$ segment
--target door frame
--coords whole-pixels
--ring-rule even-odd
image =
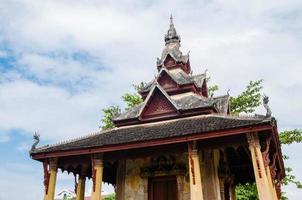
[[[153,200],[153,182],[158,181],[164,181],[162,182],[167,181],[175,181],[176,185],[176,189],[177,195],[176,194],[177,199],[174,200],[178,200],[178,192],[179,192],[178,189],[177,177],[174,175],[172,176],[161,176],[149,177],[148,180],[148,200]]]

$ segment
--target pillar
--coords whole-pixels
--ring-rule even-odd
[[[86,166],[82,166],[81,172],[80,172],[77,184],[76,195],[76,200],[84,200],[85,196],[85,185],[87,168]]]
[[[49,169],[44,173],[48,173],[47,176],[49,177],[47,181],[46,182],[48,183],[46,187],[47,187],[47,191],[46,189],[44,200],[54,200],[55,190],[57,174],[57,159],[55,158],[53,158],[49,160]]]
[[[178,200],[184,200],[184,178],[186,178],[182,175],[178,175],[176,176],[177,182],[177,186],[178,196]]]
[[[236,184],[235,186],[233,182],[230,187],[230,200],[236,200],[236,189],[235,191],[236,188]]]
[[[199,158],[198,152],[196,147],[197,145],[195,141],[193,143],[189,143],[188,146],[189,164],[190,184],[190,200],[202,200],[204,199],[203,196],[201,178],[201,174]]]
[[[218,149],[205,149],[201,151],[200,152],[202,162],[201,167],[202,174],[203,192],[203,196],[204,200],[210,200],[214,199],[217,200],[221,200],[220,195],[220,190],[218,173],[219,159],[220,158],[219,151]]]
[[[126,168],[126,164],[125,160],[119,160],[118,163],[116,179],[116,200],[124,200],[125,190],[125,178]]]
[[[259,200],[273,200],[273,198],[269,185],[268,178],[266,172],[265,166],[261,151],[259,140],[257,133],[249,133],[247,134],[247,138],[249,145],[249,149],[251,153],[251,155],[253,167],[256,184],[258,192]]]
[[[102,183],[103,173],[103,162],[102,155],[94,155],[92,161],[92,168],[93,182],[92,189],[91,200],[101,200]]]
[[[225,178],[220,178],[219,184],[220,186],[220,194],[221,200],[225,200]]]
[[[274,182],[271,175],[270,167],[268,166],[266,166],[266,172],[268,180],[269,185],[273,198],[273,200],[278,200],[277,193],[276,191]]]

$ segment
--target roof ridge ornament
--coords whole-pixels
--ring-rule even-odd
[[[171,43],[180,43],[180,37],[177,33],[175,27],[174,28],[173,17],[171,13],[170,20],[170,26],[166,35],[165,36],[165,41],[166,45],[170,44]]]
[[[37,132],[35,132],[33,136],[34,142],[31,148],[30,152],[34,151],[36,148],[36,147],[40,141],[40,134]]]
[[[263,105],[266,110],[266,117],[271,117],[272,113],[270,108],[268,104],[269,102],[269,97],[267,95],[263,94]]]
[[[175,25],[173,23],[173,17],[171,13],[170,18],[170,28],[171,26],[171,25]]]

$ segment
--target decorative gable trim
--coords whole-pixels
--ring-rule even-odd
[[[167,89],[175,88],[179,87],[178,83],[173,79],[173,75],[172,77],[171,75],[167,70],[163,68],[160,72],[157,78],[157,82],[162,88]]]
[[[167,67],[174,66],[177,64],[177,58],[176,60],[173,56],[172,57],[170,53],[168,54],[167,55],[163,61],[163,65]]]
[[[168,115],[173,115],[177,114],[179,110],[177,106],[169,96],[162,88],[158,83],[156,83],[148,95],[139,113],[139,119],[149,118],[157,116]]]
[[[165,63],[166,59],[170,57],[176,62],[181,62],[185,64],[188,64],[189,62],[189,55],[181,55],[180,58],[177,58],[173,53],[169,51],[169,52],[166,53],[163,58],[158,60],[157,66],[161,66]]]

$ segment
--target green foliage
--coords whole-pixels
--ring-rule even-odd
[[[295,143],[300,143],[302,140],[302,130],[296,129],[288,131],[283,131],[279,133],[279,135],[280,143],[284,145],[289,145]],[[296,177],[292,174],[293,172],[292,168],[288,167],[285,168],[286,174],[286,175],[282,182],[283,185],[294,184],[297,188],[302,189],[302,183],[296,179]],[[282,155],[285,160],[290,158],[286,155]]]
[[[104,130],[110,129],[115,127],[114,122],[113,124],[112,119],[120,114],[121,114],[121,109],[117,106],[111,106],[108,108],[102,109],[103,115],[103,117],[101,121],[102,123],[101,129]],[[139,104],[143,102],[143,100],[139,94],[138,93],[138,92],[141,88],[145,86],[145,83],[143,82],[139,83],[141,84],[133,85],[133,86],[136,91],[135,93],[127,93],[122,96],[123,101],[126,103],[126,110],[131,108],[134,106]]]
[[[239,200],[258,200],[258,194],[256,186],[256,184],[254,183],[252,184],[248,183],[246,184],[240,184],[236,186],[236,199]]]
[[[136,92],[134,93],[125,93],[122,97],[123,101],[125,102],[127,106],[126,109],[129,109],[143,102],[143,100],[139,94],[138,95],[138,91],[142,89],[146,84],[143,82],[139,83],[141,84],[133,84],[133,86]]]
[[[293,171],[291,167],[285,167],[285,171],[286,175],[282,181],[282,183],[283,185],[294,184],[297,188],[302,189],[302,183],[296,179],[296,178],[292,173]]]
[[[234,114],[238,114],[243,112],[246,113],[250,113],[254,112],[257,107],[261,104],[261,94],[262,84],[263,80],[260,80],[256,81],[250,81],[246,88],[242,93],[235,97],[231,97],[231,112]]]
[[[219,90],[219,86],[217,85],[211,85],[213,86],[209,86],[208,89],[208,95],[209,97],[213,96],[215,91]]]
[[[123,95],[122,98],[124,102],[125,102],[127,106],[126,109],[128,109],[134,107],[134,106],[139,104],[143,102],[143,99],[136,93],[127,93]]]
[[[103,115],[103,117],[101,121],[102,123],[101,129],[104,130],[110,129],[115,127],[112,121],[112,119],[116,116],[117,116],[121,113],[121,109],[117,106],[111,106],[108,108],[102,109]]]
[[[115,200],[115,194],[111,194],[109,195],[102,199],[105,200]]]
[[[288,144],[296,143],[300,143],[302,140],[302,130],[296,129],[288,131],[283,131],[279,133],[280,143],[283,144],[290,145]]]
[[[214,95],[214,91],[215,92],[219,90],[219,86],[217,85],[209,85],[208,88],[208,96],[210,97]],[[207,83],[209,83],[211,79],[211,77],[207,77],[206,80]]]

